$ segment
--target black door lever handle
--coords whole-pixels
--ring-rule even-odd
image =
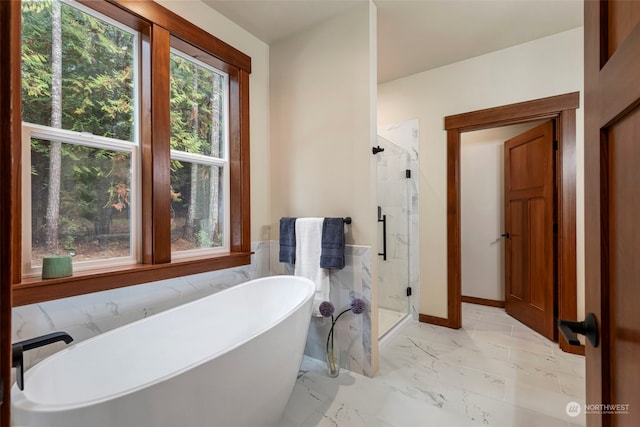
[[[510,237],[510,235],[507,231],[506,233],[501,234],[501,237],[508,238]]]
[[[599,342],[599,338],[596,318],[593,313],[588,313],[585,318],[585,320],[581,322],[564,320],[558,319],[557,324],[560,332],[570,345],[579,346],[580,344],[576,334],[580,334],[585,336],[587,340],[593,347],[597,347]]]

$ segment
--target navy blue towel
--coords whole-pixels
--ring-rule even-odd
[[[321,248],[320,267],[327,269],[341,269],[345,267],[345,248],[344,225],[343,218],[325,218],[323,222],[322,239]]]
[[[284,217],[280,219],[280,232],[279,239],[280,243],[279,258],[280,262],[291,264],[295,264],[296,256],[296,243],[295,224],[296,218],[290,217]]]

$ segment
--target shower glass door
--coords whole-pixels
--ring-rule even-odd
[[[384,138],[378,136],[378,147],[374,148],[377,177],[378,231],[378,299],[379,338],[391,329],[409,313],[409,298],[406,293],[409,285],[409,257],[410,237],[409,230],[409,205],[410,201],[409,186],[409,180],[411,176],[409,153],[403,148]]]

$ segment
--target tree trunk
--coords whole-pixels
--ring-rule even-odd
[[[218,221],[219,217],[219,173],[212,167],[210,178],[210,192],[209,205],[210,227],[210,237],[212,241],[218,243],[217,235],[220,229],[220,225]],[[220,110],[220,85],[221,79],[218,75],[214,74],[213,81],[212,123],[211,141],[212,145],[212,156],[219,157],[220,153],[219,147],[220,143],[220,124],[219,120]]]
[[[49,181],[46,220],[46,240],[47,250],[51,253],[58,253],[58,247],[60,196],[62,151],[61,143],[56,141],[51,141],[50,152]],[[61,5],[59,1],[54,0],[52,4],[52,52],[51,56],[52,70],[52,87],[51,91],[52,105],[51,126],[55,128],[61,128],[62,124],[62,44]]]
[[[183,233],[183,236],[186,240],[193,241],[194,237],[194,226],[196,211],[196,205],[198,193],[197,184],[198,186],[198,166],[196,163],[192,163],[191,169],[190,200]],[[197,99],[192,106],[192,133],[194,138],[197,139],[199,135],[199,117],[198,119],[199,110]],[[194,97],[197,97],[198,87],[198,66],[194,64],[193,91]]]

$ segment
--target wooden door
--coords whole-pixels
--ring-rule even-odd
[[[19,160],[11,142],[20,139],[21,106],[20,97],[20,12],[21,6],[19,1],[0,1],[0,66],[2,73],[0,80],[0,201],[0,272],[0,391],[2,403],[0,403],[0,426],[9,426],[10,416],[11,356],[11,285],[14,272],[12,268],[13,262],[12,233],[20,223],[12,214],[12,207],[17,200],[17,176],[12,173],[12,164]]]
[[[550,339],[555,339],[554,307],[555,303],[554,281],[555,277],[554,266],[554,181],[554,152],[553,145],[554,127],[553,122],[549,121],[505,142],[504,156],[505,216],[505,229],[508,234],[505,249],[505,308],[508,314]]]
[[[608,408],[615,413],[605,413],[596,406],[587,407],[587,423],[588,427],[603,426],[640,426],[640,158],[640,1],[585,1],[585,216],[586,312],[595,313],[601,337],[598,347],[587,345],[586,351],[587,405],[609,404],[618,406]]]
[[[12,174],[12,165],[16,158],[11,142],[20,138],[21,105],[20,100],[20,74],[10,70],[19,70],[20,56],[20,2],[10,2],[0,1],[0,65],[3,77],[0,81],[0,199],[4,201],[0,205],[0,381],[0,426],[8,426],[10,421],[11,349],[11,287],[13,275],[12,264],[12,233],[18,223],[12,214],[12,207],[16,200],[17,177]]]

